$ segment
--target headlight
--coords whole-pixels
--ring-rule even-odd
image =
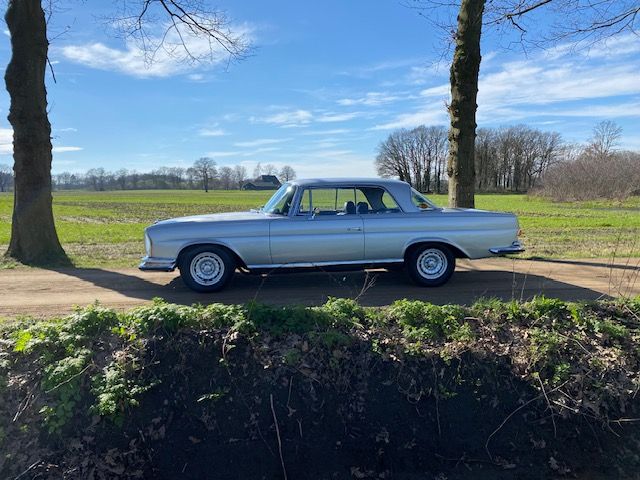
[[[144,237],[145,245],[145,249],[148,256],[151,256],[151,240],[147,233],[145,231]]]

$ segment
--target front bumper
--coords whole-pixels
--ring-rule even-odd
[[[490,253],[497,255],[515,254],[520,253],[526,251],[519,241],[514,241],[511,246],[505,247],[495,247],[489,249]]]
[[[142,261],[139,265],[139,269],[145,271],[162,271],[169,272],[175,270],[176,266],[176,262],[175,259],[157,258],[146,256],[142,260]]]

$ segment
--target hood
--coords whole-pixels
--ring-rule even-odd
[[[174,218],[157,222],[153,225],[166,225],[184,223],[201,223],[214,222],[237,221],[247,221],[264,219],[265,215],[259,212],[254,212],[250,211],[248,212],[238,212],[222,213],[198,215]]]

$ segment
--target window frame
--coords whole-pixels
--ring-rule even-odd
[[[317,189],[338,189],[342,188],[347,189],[352,189],[356,190],[363,187],[379,188],[391,197],[396,204],[399,211],[398,213],[406,213],[393,194],[386,188],[379,184],[339,184],[298,186],[293,200],[295,204],[295,207],[290,209],[289,213],[291,217],[300,217],[305,218],[314,217],[313,208],[313,194],[312,190]],[[308,189],[310,192],[310,208],[309,213],[300,213],[300,204],[304,194]],[[352,218],[354,214],[360,217],[365,217],[365,215],[356,213],[351,215],[321,215],[318,217],[327,218],[332,218],[336,217],[343,218]]]

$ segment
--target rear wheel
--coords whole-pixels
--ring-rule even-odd
[[[455,258],[450,249],[443,245],[435,244],[427,244],[414,249],[409,255],[407,261],[407,265],[410,276],[418,285],[429,287],[436,287],[445,284],[451,277],[455,269]]]
[[[191,289],[200,292],[214,292],[223,289],[229,282],[235,270],[235,262],[233,257],[228,251],[223,248],[215,246],[201,246],[190,249],[182,255],[178,265],[182,279],[187,286]]]

